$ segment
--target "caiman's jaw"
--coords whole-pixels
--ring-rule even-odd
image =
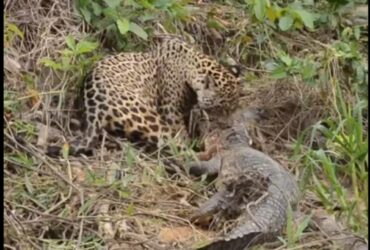
[[[227,142],[227,145],[224,145],[224,147],[235,146],[237,145],[240,146],[242,145],[246,147],[250,147],[252,144],[252,140],[246,128],[243,124],[237,124],[239,125],[235,125],[230,129],[225,137],[225,142]]]

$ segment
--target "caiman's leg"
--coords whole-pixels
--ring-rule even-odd
[[[203,152],[199,152],[197,155],[197,158],[201,161],[207,161],[211,159],[216,153],[217,155],[219,148],[218,150],[218,145],[212,145],[208,150]]]
[[[221,209],[223,209],[228,202],[227,198],[226,191],[219,191],[203,204],[200,207],[196,212],[191,215],[190,220],[193,221],[197,221],[199,222],[203,220],[206,220],[208,216],[212,216],[213,215]]]
[[[187,165],[190,174],[196,176],[200,176],[204,174],[211,175],[213,175],[218,174],[221,167],[221,157],[217,155],[208,161],[195,161],[191,162]]]

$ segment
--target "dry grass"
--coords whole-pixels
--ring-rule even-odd
[[[76,95],[75,86],[80,77],[68,72],[56,72],[40,64],[40,59],[45,57],[54,58],[65,46],[66,36],[71,35],[77,39],[84,39],[92,33],[76,13],[71,1],[27,0],[8,0],[3,3],[7,23],[15,24],[23,33],[23,38],[17,37],[5,44],[5,89],[13,103],[5,109],[4,142],[5,149],[4,170],[4,222],[5,248],[10,249],[56,249],[86,249],[97,249],[107,246],[112,249],[187,249],[220,233],[197,228],[187,218],[213,191],[204,182],[190,178],[185,173],[170,177],[166,174],[162,161],[150,159],[127,145],[119,152],[108,152],[103,149],[97,157],[53,159],[44,155],[46,145],[53,142],[60,144],[71,140],[80,135],[78,130],[70,124],[76,115],[73,109],[73,103]],[[302,131],[318,121],[331,109],[328,105],[330,99],[322,90],[311,88],[295,79],[290,82],[271,80],[258,64],[258,54],[275,54],[275,46],[271,44],[265,48],[259,48],[251,44],[242,47],[240,29],[249,25],[248,18],[238,10],[239,17],[232,19],[229,13],[235,13],[232,7],[218,7],[218,16],[230,33],[218,33],[214,30],[206,34],[192,32],[197,41],[204,41],[203,46],[216,56],[225,59],[230,55],[238,61],[244,61],[246,69],[258,78],[247,90],[245,101],[248,105],[262,107],[268,112],[268,119],[261,122],[253,132],[255,146],[277,159],[298,176],[300,170],[294,161],[289,160],[294,141]],[[328,235],[319,227],[303,234],[297,248],[320,248],[333,245],[337,240],[335,236]],[[316,50],[304,33],[293,37],[279,36],[298,54]],[[317,197],[308,192],[300,207],[303,212],[320,210]],[[283,249],[277,240],[274,244],[265,244],[268,249]],[[194,21],[201,24],[203,6],[199,6],[200,14]],[[324,44],[330,35],[314,38]],[[244,51],[250,51],[249,58],[243,58]],[[211,44],[212,38],[217,37],[220,42]],[[233,22],[237,24],[238,30],[232,30]],[[98,39],[102,36],[94,34]]]

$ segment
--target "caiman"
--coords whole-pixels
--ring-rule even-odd
[[[218,213],[224,216],[232,214],[237,216],[237,225],[227,233],[215,239],[209,244],[197,249],[208,250],[241,250],[253,245],[276,239],[282,232],[286,224],[289,207],[294,209],[298,203],[299,191],[295,178],[277,162],[267,155],[250,147],[251,140],[246,130],[245,124],[250,120],[250,110],[245,110],[232,116],[232,124],[226,129],[219,130],[215,129],[212,133],[214,142],[218,145],[218,150],[211,159],[191,162],[188,167],[191,175],[199,176],[203,174],[212,175],[218,174],[216,181],[219,185],[218,191],[193,214],[191,220],[198,221]]]

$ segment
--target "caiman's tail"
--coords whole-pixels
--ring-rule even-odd
[[[199,250],[226,250],[245,249],[249,244],[254,245],[255,243],[253,242],[258,241],[259,241],[262,235],[261,233],[255,232],[254,233],[250,233],[239,238],[233,239],[232,239],[228,241],[226,239],[222,239],[218,241],[217,240],[214,242],[206,246],[196,249]]]
[[[248,205],[248,209],[242,214],[243,218],[239,220],[241,223],[227,235],[220,239],[217,239],[209,245],[197,249],[206,250],[242,250],[247,249],[247,247],[276,239],[276,236],[280,234],[286,224],[287,213],[289,205],[292,205],[296,199],[296,185],[290,186],[294,189],[282,190],[278,187],[282,185],[275,185],[270,185],[268,195],[258,203]],[[289,183],[289,180],[284,180],[288,183]]]

